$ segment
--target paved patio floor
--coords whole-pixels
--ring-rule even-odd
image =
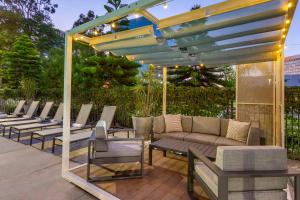
[[[22,144],[0,137],[0,199],[3,200],[94,200],[95,198],[77,187],[61,178],[61,158],[48,153],[43,152],[39,150],[26,145]]]

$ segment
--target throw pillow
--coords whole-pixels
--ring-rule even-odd
[[[165,123],[165,129],[166,133],[176,132],[180,132],[184,131],[182,129],[181,119],[181,115],[164,115]]]
[[[247,142],[248,135],[250,126],[250,122],[241,122],[233,120],[230,119],[229,121],[228,128],[226,136],[226,138],[232,139],[238,141],[245,143]]]
[[[220,124],[220,119],[212,117],[208,117],[197,116],[193,117],[193,125],[192,132],[195,133],[199,133],[206,134],[215,135],[219,136],[220,134],[220,128],[221,122]]]
[[[165,130],[165,123],[164,116],[160,115],[161,116],[155,117],[153,119],[153,133],[163,133]]]

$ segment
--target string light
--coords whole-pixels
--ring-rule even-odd
[[[204,67],[204,66],[203,62],[201,65],[200,63],[200,67]]]
[[[286,21],[286,24],[289,24],[290,22],[290,20],[288,18]]]
[[[94,35],[98,35],[98,31],[96,29],[94,32]]]
[[[76,37],[75,40],[76,41],[79,39]]]
[[[178,69],[180,67],[177,65],[175,65],[175,68]]]
[[[136,13],[137,14],[134,14],[135,19],[136,18],[139,18],[140,16],[140,15]]]
[[[292,3],[290,3],[292,2],[288,3],[288,8],[291,8],[292,7]]]
[[[283,36],[282,34],[282,38],[285,38],[286,37],[285,33]]]
[[[163,8],[166,9],[168,9],[168,3],[167,2],[163,4]]]
[[[111,26],[114,30],[116,27],[116,23],[114,21],[111,25]]]
[[[286,30],[286,28],[283,28],[282,31],[285,32]]]
[[[80,39],[84,39],[83,35],[82,37],[81,35]]]

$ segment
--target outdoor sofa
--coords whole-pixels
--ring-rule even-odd
[[[261,143],[262,132],[259,128],[259,122],[240,122],[233,120],[227,119],[223,119],[211,117],[194,116],[174,115],[161,115],[153,118],[153,127],[151,135],[151,140],[154,141],[165,138],[167,138],[194,143],[199,143],[211,145],[216,146],[238,146],[249,145],[247,146],[260,145]],[[232,125],[231,132],[233,132],[230,138],[227,133],[230,122]]]

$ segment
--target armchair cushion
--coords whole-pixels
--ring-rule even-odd
[[[164,116],[162,115],[158,116],[153,118],[153,133],[161,133],[165,132],[165,123]]]
[[[259,170],[263,171],[268,170],[287,170],[287,153],[286,149],[280,147],[270,146],[219,146],[217,149],[216,164],[221,170],[226,171],[246,171]]]
[[[215,135],[219,136],[220,134],[220,119],[211,117],[206,117],[196,116],[198,117],[193,117],[193,125],[192,132],[195,133],[199,133],[206,134]]]
[[[286,197],[286,193],[281,189],[285,189],[287,186],[287,177],[258,177],[256,178],[229,178],[228,182],[229,200],[250,200],[257,199],[261,200],[270,199],[274,200],[273,195],[276,195],[275,200],[282,200]],[[207,166],[201,162],[195,162],[195,171],[198,176],[204,181],[216,196],[218,196],[218,179],[217,175],[212,172]]]
[[[285,177],[258,177],[254,178],[229,178],[228,187],[228,191],[231,192],[238,192],[256,190],[279,190],[286,189],[287,187],[287,178]],[[217,192],[218,186],[218,176],[209,169],[204,163],[200,162],[196,162],[195,165],[195,171],[208,185],[212,186],[213,191]]]
[[[182,132],[183,130],[182,131],[181,116],[179,115],[164,115],[165,123],[165,131],[166,133],[177,132]]]
[[[110,149],[106,152],[95,152],[95,158],[109,158],[126,157],[130,157],[141,156],[142,150],[141,144],[139,142],[133,141],[108,141],[108,149]]]
[[[99,120],[97,124],[96,123],[95,132],[95,136],[97,139],[97,140],[94,147],[95,149],[95,151],[100,151],[100,152],[104,151],[108,151],[108,142],[105,140],[108,138],[107,135],[106,125],[105,121]]]
[[[250,125],[250,123],[248,122],[241,122],[233,120],[230,119],[229,121],[228,128],[227,132],[226,137],[227,138],[235,140],[246,143],[248,136]]]

